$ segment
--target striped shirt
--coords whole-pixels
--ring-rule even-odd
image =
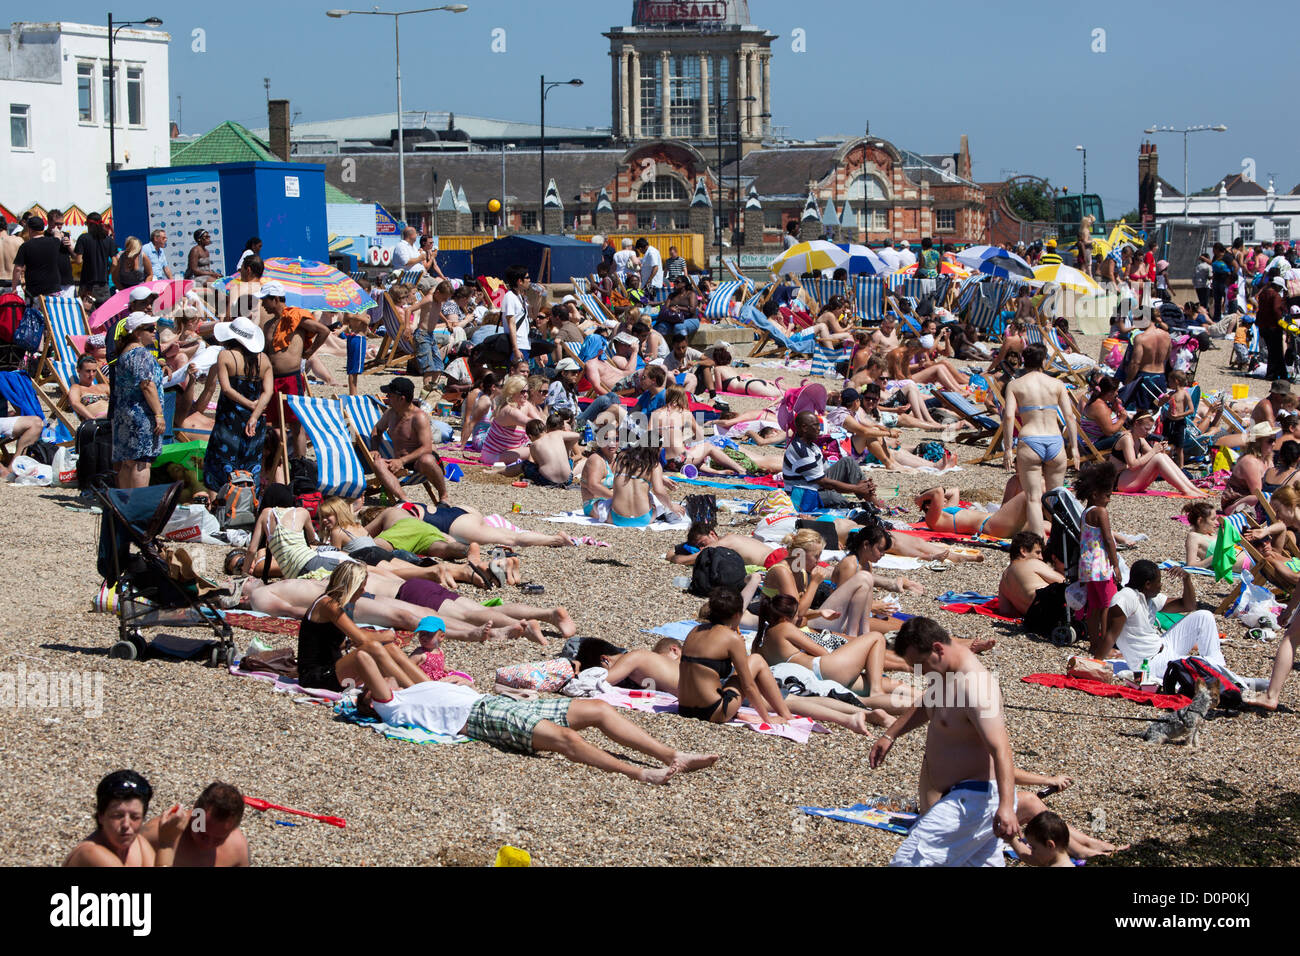
[[[790,441],[784,456],[782,475],[786,488],[802,488],[814,491],[818,490],[817,482],[825,476],[825,459],[822,451],[816,444],[808,444],[796,438]]]

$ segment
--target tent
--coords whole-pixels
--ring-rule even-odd
[[[569,237],[556,235],[510,235],[476,247],[472,252],[473,274],[502,277],[511,265],[526,266],[534,282],[567,282],[571,277],[592,275],[601,261],[601,246]]]

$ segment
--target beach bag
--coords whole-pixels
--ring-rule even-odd
[[[1207,683],[1217,680],[1220,684],[1220,706],[1227,709],[1238,709],[1243,705],[1242,688],[1227,672],[1198,657],[1189,657],[1170,661],[1163,678],[1162,692],[1166,694],[1177,694],[1192,698],[1195,693],[1195,683],[1198,679]]]
[[[562,657],[534,663],[526,663],[511,665],[497,669],[495,679],[497,684],[516,689],[529,689],[541,692],[557,693],[576,675],[572,662]]]
[[[259,504],[254,476],[249,472],[244,470],[235,470],[230,473],[229,480],[220,488],[215,508],[216,516],[222,529],[251,527],[255,521]]]
[[[28,307],[16,326],[12,339],[12,343],[30,352],[40,352],[44,331],[44,322],[40,311],[33,307]]]
[[[86,421],[79,426],[76,434],[74,447],[77,455],[76,476],[77,487],[82,491],[102,487],[116,487],[116,474],[112,462],[112,421],[106,418]]]
[[[170,541],[199,541],[206,536],[210,537],[221,530],[218,520],[203,505],[195,504],[178,505],[164,528],[162,536]]]
[[[711,547],[703,550],[697,555],[693,567],[691,582],[688,589],[691,594],[700,597],[707,597],[715,587],[724,587],[738,592],[743,588],[746,577],[746,569],[745,562],[737,552],[732,549],[724,547]]]
[[[1097,659],[1078,656],[1071,656],[1068,661],[1066,671],[1068,676],[1099,681],[1105,683],[1113,683],[1115,675],[1114,669],[1107,662]]]

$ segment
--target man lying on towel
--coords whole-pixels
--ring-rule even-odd
[[[461,734],[519,753],[557,752],[570,760],[647,783],[665,784],[676,774],[707,768],[719,759],[718,755],[677,751],[654,738],[603,701],[559,699],[520,701],[504,696],[479,694],[470,687],[443,681],[435,682],[425,679],[405,689],[390,681],[386,700],[368,689],[358,701],[358,714],[377,717],[390,725],[411,727],[447,734]],[[652,768],[629,763],[584,740],[577,732],[595,726],[612,742],[659,760],[665,766]]]
[[[954,641],[937,622],[920,616],[906,621],[898,633],[895,648],[911,667],[921,667],[928,681],[922,704],[896,721],[874,744],[868,758],[873,769],[882,765],[896,738],[928,722],[925,756],[919,784],[922,814],[894,856],[891,866],[1004,866],[1002,842],[1021,832],[1016,814],[1015,773],[997,682],[969,649]]]

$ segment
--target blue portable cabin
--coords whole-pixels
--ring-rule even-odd
[[[473,274],[502,278],[508,266],[519,265],[527,267],[533,281],[541,283],[567,283],[571,277],[584,277],[594,273],[602,259],[600,246],[566,236],[541,234],[537,235],[509,235],[472,249]]]
[[[209,249],[213,270],[225,275],[232,273],[247,240],[255,235],[263,239],[262,257],[297,257],[326,263],[329,257],[325,202],[324,166],[316,164],[265,162],[232,163],[119,170],[110,174],[115,234],[120,244],[128,236],[136,236],[146,245],[154,227],[168,230],[169,262],[178,278],[184,271],[195,228],[204,228],[213,236]]]

